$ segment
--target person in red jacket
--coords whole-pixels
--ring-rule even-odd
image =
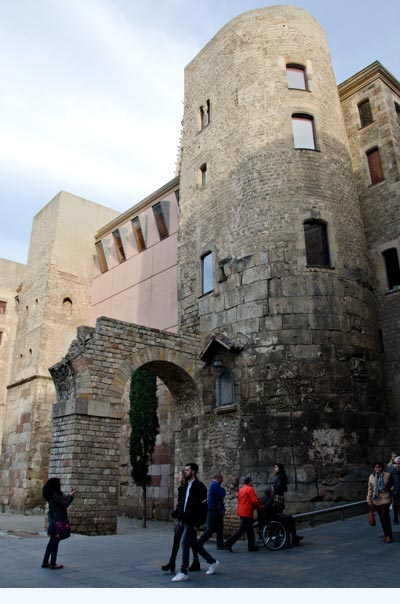
[[[253,527],[253,514],[255,509],[262,509],[264,504],[259,500],[253,487],[253,481],[251,476],[247,476],[244,480],[244,486],[239,490],[238,497],[237,514],[240,518],[240,525],[237,531],[228,538],[225,543],[225,547],[232,552],[232,545],[245,533],[247,534],[248,548],[249,552],[258,551],[259,547],[255,543],[255,535]]]

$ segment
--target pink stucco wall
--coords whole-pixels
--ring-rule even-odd
[[[99,263],[96,257],[96,274],[92,286],[91,310],[90,319],[93,326],[97,317],[104,316],[155,328],[177,332],[177,244],[178,204],[173,189],[159,197],[152,198],[148,205],[143,207],[136,214],[134,207],[131,212],[122,214],[120,223],[112,222],[108,233],[107,228],[103,229],[104,233],[100,238],[104,245],[108,268],[106,272],[101,273]],[[152,210],[152,205],[162,200],[169,201],[169,236],[161,241]],[[146,248],[143,252],[138,251],[130,219],[139,216],[146,217]],[[118,228],[121,234],[126,260],[120,263],[111,232]]]

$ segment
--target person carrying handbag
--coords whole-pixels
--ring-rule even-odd
[[[50,537],[45,553],[41,568],[58,569],[62,569],[63,565],[57,564],[57,557],[59,544],[60,540],[64,539],[70,536],[70,527],[67,513],[67,509],[73,500],[75,491],[72,488],[69,495],[64,495],[61,490],[60,478],[55,477],[49,479],[44,486],[42,492],[44,498],[48,503],[49,507],[48,514],[48,533]]]
[[[392,543],[393,539],[392,534],[392,530],[389,511],[391,502],[391,495],[390,491],[392,486],[392,475],[388,472],[384,472],[384,468],[383,463],[377,461],[374,465],[374,471],[369,477],[368,483],[367,500],[369,507],[369,513],[374,510],[378,513],[384,534],[384,541],[387,543]]]

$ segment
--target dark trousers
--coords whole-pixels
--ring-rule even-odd
[[[178,521],[174,524],[174,536],[172,549],[170,557],[169,564],[173,567],[175,567],[176,559],[179,549],[181,541],[182,536],[184,531],[185,525]],[[197,546],[193,551],[193,562],[198,561],[198,557]]]
[[[190,549],[192,549],[194,553],[198,553],[197,538],[196,532],[195,528],[187,524],[184,524],[183,527],[182,543],[181,547],[182,551],[182,556],[181,573],[187,574],[188,569],[189,565],[189,561]]]
[[[210,539],[210,538],[216,532],[217,548],[220,549],[224,549],[223,526],[223,513],[219,510],[208,510],[207,517],[206,525],[206,529],[200,537],[198,541],[198,545],[201,546]]]
[[[400,497],[398,496],[393,496],[392,500],[393,514],[393,522],[397,524],[399,520],[398,515],[398,513],[400,505]]]
[[[390,509],[390,504],[386,504],[382,505],[376,506],[374,508],[377,512],[379,516],[381,524],[385,537],[392,538],[392,530],[389,511]]]
[[[50,537],[45,553],[43,561],[43,564],[49,564],[50,559],[50,565],[55,565],[57,560],[58,548],[60,540],[54,533]]]
[[[245,533],[247,534],[248,548],[249,550],[255,547],[255,535],[253,527],[253,518],[245,517],[240,517],[240,525],[237,531],[227,539],[226,544],[229,548]]]

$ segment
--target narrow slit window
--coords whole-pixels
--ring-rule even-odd
[[[160,239],[161,241],[169,236],[168,221],[169,223],[168,216],[168,211],[169,207],[168,202],[159,202],[152,206],[154,216]]]
[[[211,251],[202,257],[202,294],[205,294],[213,290],[213,255]]]
[[[132,225],[135,239],[137,246],[138,252],[142,252],[146,249],[146,245],[144,236],[140,221],[138,217],[132,219]]]
[[[206,127],[210,124],[210,117],[211,119],[210,111],[211,107],[210,106],[210,100],[207,100],[205,105],[200,107],[200,128],[201,130]]]
[[[207,165],[205,162],[200,168],[201,182],[201,186],[205,187],[208,181]]]
[[[204,111],[204,125],[205,127],[209,125],[210,123],[211,118],[210,109],[210,100],[207,100],[206,103]]]
[[[399,104],[395,102],[394,104],[395,106],[395,110],[398,124],[400,125],[400,106]]]
[[[313,117],[305,114],[292,114],[292,124],[294,140],[294,148],[299,149],[310,149],[315,150],[316,148],[314,126],[314,121]]]
[[[102,241],[99,241],[95,244],[97,256],[101,272],[103,273],[107,271],[108,269],[107,262]]]
[[[201,131],[204,127],[204,107],[202,106],[201,105],[199,110],[200,114],[200,129]]]
[[[330,267],[330,258],[327,231],[327,227],[325,223],[314,220],[309,220],[304,223],[304,230],[307,265],[311,266]]]
[[[3,333],[4,332],[0,331],[0,346],[2,342]]]
[[[358,108],[361,128],[362,128],[368,125],[373,122],[372,110],[371,107],[369,99],[364,100],[358,104]]]
[[[382,182],[384,179],[384,177],[381,160],[379,149],[376,147],[366,153],[367,157],[370,177],[371,181],[371,185],[373,185]]]
[[[288,64],[286,67],[288,86],[288,88],[304,90],[307,90],[307,82],[305,69],[303,66],[299,65],[292,64]]]
[[[389,248],[383,252],[383,256],[385,264],[386,273],[388,286],[388,290],[391,291],[400,289],[400,269],[399,262],[398,253],[396,248]]]
[[[114,243],[117,253],[117,255],[119,263],[125,262],[126,258],[126,257],[121,237],[119,229],[116,229],[116,230],[112,232]]]
[[[5,301],[1,301],[0,299],[0,315],[5,315],[6,313],[7,302]]]

